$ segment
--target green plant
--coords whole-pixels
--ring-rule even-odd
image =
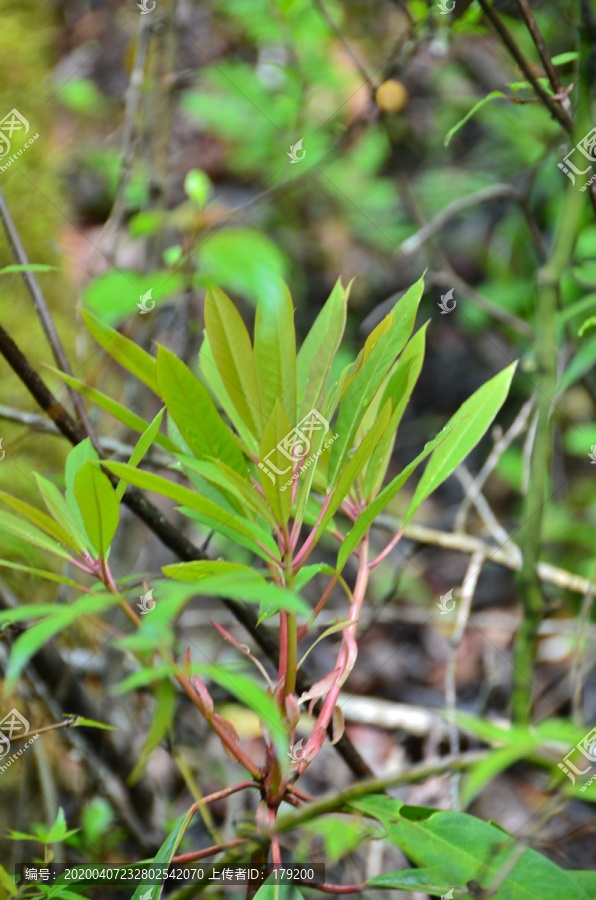
[[[281,862],[281,835],[335,810],[368,817],[421,868],[373,880],[368,887],[423,887],[435,895],[471,881],[481,871],[491,878],[519,848],[509,836],[495,853],[499,830],[468,815],[411,808],[374,793],[375,784],[359,785],[326,802],[310,802],[295,784],[328,740],[340,741],[344,727],[336,698],[358,659],[357,629],[371,571],[387,556],[424,500],[451,474],[485,434],[507,396],[516,365],[511,365],[478,389],[403,471],[385,482],[399,426],[422,367],[427,324],[413,334],[423,283],[419,280],[370,334],[357,357],[334,378],[330,377],[344,330],[349,290],[338,283],[297,353],[295,344],[292,301],[286,288],[281,303],[262,298],[256,310],[254,345],[232,301],[217,287],[207,289],[204,336],[197,375],[164,346],[153,357],[86,311],[84,321],[109,354],[159,398],[164,407],[150,424],[114,401],[65,374],[64,380],[141,435],[128,464],[101,460],[87,439],[78,443],[67,457],[64,496],[49,480],[36,476],[48,513],[3,492],[0,519],[5,530],[66,562],[72,575],[30,568],[31,573],[60,582],[80,596],[68,603],[32,604],[0,614],[4,626],[20,621],[36,622],[14,641],[7,671],[8,687],[13,686],[36,650],[57,633],[87,617],[97,618],[118,604],[137,629],[115,643],[136,657],[136,671],[119,684],[121,693],[152,685],[156,698],[153,722],[134,777],[138,777],[152,751],[169,731],[176,704],[175,682],[186,693],[248,778],[192,805],[162,849],[162,861],[176,861],[176,851],[195,812],[218,797],[250,787],[261,793],[257,820],[241,840],[255,861]],[[119,526],[119,501],[128,485],[173,500],[217,549],[218,559],[196,559],[164,566],[160,577],[150,579],[156,602],[151,616],[140,618],[130,600],[132,575],[117,576],[110,564],[110,550]],[[216,628],[260,673],[257,681],[235,665],[196,663],[187,649],[180,659],[174,625],[186,602],[198,594],[259,605],[259,621],[279,619],[278,675],[272,684],[258,658],[219,624]],[[326,676],[301,694],[297,690],[298,672],[313,645],[307,641],[335,585],[345,594],[346,614],[316,640],[341,632],[340,651]],[[206,681],[221,685],[260,719],[267,747],[265,766],[257,765],[241,747],[233,724],[217,712]],[[564,885],[569,897],[585,897],[578,878],[526,849],[506,883],[509,897],[525,897],[530,881],[540,887],[553,880]],[[404,509],[402,525],[382,552],[370,559],[369,531],[424,459],[428,462]],[[156,443],[171,456],[172,478],[143,469],[144,457]],[[295,730],[303,703],[314,718],[309,737],[296,748]],[[302,596],[319,580],[325,585],[312,606]],[[353,586],[343,572],[351,559],[357,568]],[[319,545],[334,563],[311,559]],[[277,816],[282,802],[298,808],[295,813]],[[453,852],[465,838],[466,852],[459,858]],[[25,565],[4,559],[2,565],[27,570]],[[231,848],[215,844],[213,855]]]

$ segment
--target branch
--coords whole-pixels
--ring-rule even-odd
[[[22,276],[42,327],[52,351],[55,360],[60,368],[69,375],[73,374],[64,350],[34,273],[30,271],[22,271]],[[28,265],[29,261],[18,232],[11,216],[2,191],[0,188],[0,219],[13,257],[19,265]],[[94,446],[96,445],[96,438],[81,398],[72,388],[68,387],[69,394],[80,421]]]
[[[571,135],[573,131],[573,121],[566,111],[550,96],[540,84],[528,62],[519,48],[514,38],[500,18],[486,0],[478,0],[481,8],[494,27],[526,78],[531,84],[536,94],[554,118],[558,120],[567,132]]]

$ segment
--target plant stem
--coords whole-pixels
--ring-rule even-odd
[[[568,192],[550,260],[538,270],[536,279],[537,307],[536,323],[538,372],[537,393],[538,421],[532,457],[528,490],[525,498],[520,539],[523,563],[518,582],[524,608],[524,615],[515,641],[512,704],[512,720],[517,723],[527,723],[530,710],[533,665],[538,630],[545,607],[537,569],[542,534],[543,516],[549,478],[552,450],[552,424],[551,415],[556,389],[557,338],[556,318],[560,279],[572,256],[583,208],[583,199],[579,191],[572,186]]]

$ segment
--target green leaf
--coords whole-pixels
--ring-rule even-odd
[[[294,308],[289,290],[284,286],[281,296],[277,298],[265,295],[258,302],[255,321],[254,356],[262,413],[265,420],[269,419],[278,397],[292,427],[296,421],[296,344],[294,324]]]
[[[426,323],[417,333],[407,345],[402,354],[390,373],[378,406],[382,409],[389,398],[391,400],[393,411],[385,432],[373,453],[367,467],[364,482],[364,493],[367,500],[376,496],[381,486],[390,461],[399,425],[419,376],[423,364],[425,348]]]
[[[250,678],[236,673],[226,672],[222,667],[213,665],[209,666],[200,665],[199,670],[207,675],[215,682],[229,691],[241,702],[257,713],[270,734],[276,748],[278,760],[283,767],[287,759],[289,734],[284,722],[280,708],[270,694],[263,691],[261,687]]]
[[[65,713],[65,718],[70,718],[74,715],[76,715],[76,720],[71,727],[90,727],[102,730],[113,730],[111,731],[119,730],[117,726],[114,726],[94,720],[82,717],[75,714],[69,714]]]
[[[296,362],[297,378],[297,401],[300,408],[300,420],[321,402],[331,370],[332,363],[340,343],[345,327],[348,299],[352,281],[345,290],[338,280],[305,339],[298,353]]]
[[[221,529],[221,526],[227,526],[228,531],[234,533],[238,541],[243,538],[245,542],[243,546],[248,546],[258,555],[270,561],[271,554],[277,558],[278,550],[269,533],[242,519],[229,513],[213,502],[202,497],[192,490],[160,476],[130,467],[124,464],[112,462],[105,462],[104,467],[129,483],[145,490],[153,491],[174,500],[183,506],[199,513],[200,519],[210,527]]]
[[[253,435],[259,439],[263,426],[263,419],[253,351],[250,338],[242,319],[231,300],[219,288],[209,287],[206,292],[205,305],[205,323],[213,357],[227,393],[242,419]]]
[[[568,63],[576,60],[579,58],[579,54],[575,51],[569,51],[557,55],[552,57],[551,62],[555,65],[564,65]]]
[[[516,361],[487,382],[469,398],[464,403],[448,423],[451,428],[447,437],[434,451],[421,478],[404,519],[404,526],[409,522],[421,504],[461,463],[485,434],[506,399],[517,364]]]
[[[300,891],[297,886],[290,884],[274,883],[268,884],[267,883],[262,885],[254,896],[254,900],[303,900],[303,895]]]
[[[338,554],[336,572],[340,574],[349,557],[373,524],[377,517],[393,499],[397,493],[418,465],[438,446],[444,441],[451,426],[447,426],[431,441],[427,443],[419,455],[398,475],[382,490],[372,503],[364,509],[344,539]]]
[[[38,272],[55,271],[59,271],[60,267],[43,264],[28,263],[26,264],[12,264],[2,268],[0,268],[0,275],[28,271]]]
[[[574,384],[584,375],[593,368],[596,361],[596,334],[582,342],[582,343],[573,355],[569,364],[561,377],[557,386],[557,396],[562,393]]]
[[[155,373],[155,359],[136,344],[113,329],[88,310],[80,309],[81,314],[90,332],[97,342],[121,365],[135,377],[148,386],[153,392],[159,396],[159,390]]]
[[[487,888],[503,871],[507,871],[509,862],[516,860],[493,900],[589,900],[589,896],[568,873],[537,852],[526,847],[518,858],[519,844],[499,827],[463,813],[439,811],[420,807],[407,806],[384,795],[369,795],[351,803],[352,808],[378,819],[384,826],[388,839],[418,866],[429,868],[450,885],[464,887],[472,878]]]
[[[204,171],[199,169],[191,169],[184,178],[184,189],[187,196],[195,202],[201,210],[205,206],[212,187],[211,181]]]
[[[253,229],[243,228],[223,228],[211,236],[198,248],[199,276],[194,280],[203,285],[206,280],[245,297],[255,303],[262,298],[279,299],[285,289],[283,280],[287,263],[286,256],[274,242],[265,235]]]
[[[241,451],[234,437],[223,421],[206,389],[182,361],[164,347],[159,346],[157,357],[157,378],[164,401],[181,434],[197,458],[212,458],[222,461],[242,475],[247,473],[247,468]]]
[[[175,712],[177,699],[175,688],[169,680],[163,680],[158,684],[156,692],[156,705],[146,739],[134,768],[127,780],[127,785],[134,785],[141,777],[151,753],[161,742],[170,730]]]
[[[315,535],[314,544],[316,542],[329,523],[332,517],[350,491],[357,477],[376,446],[386,426],[391,414],[391,404],[388,400],[386,405],[380,413],[375,424],[364,438],[361,444],[341,472],[337,484],[327,498],[327,507],[318,527]]]
[[[4,511],[0,511],[0,525],[11,534],[25,542],[25,544],[29,543],[48,551],[64,559],[70,559],[70,553],[62,547],[60,543],[52,539],[30,523],[24,521],[18,517]]]
[[[50,571],[34,568],[23,564],[19,564],[8,560],[0,559],[0,566],[14,569],[18,571],[26,572],[35,577],[40,577],[50,581],[61,583],[81,590],[82,586],[72,579],[55,573]]]
[[[164,866],[170,863],[175,854],[186,831],[196,811],[192,808],[180,818],[168,836],[151,862]],[[159,900],[162,890],[162,883],[154,884],[145,883],[139,884],[130,900]]]
[[[50,516],[33,506],[0,490],[0,499],[5,503],[55,539],[59,544],[76,549],[78,545],[64,528]]]
[[[62,631],[84,616],[97,615],[118,602],[118,596],[113,594],[97,594],[91,599],[88,594],[68,606],[53,606],[51,614],[47,618],[29,628],[17,638],[12,647],[6,672],[6,691],[13,690],[21,673],[31,658],[50,638]],[[26,608],[17,611],[25,613],[21,618],[27,618],[27,612],[32,615],[31,608]],[[8,619],[0,613],[0,621]]]
[[[205,479],[213,484],[223,488],[239,501],[243,514],[247,517],[247,507],[255,514],[263,519],[274,529],[277,525],[275,517],[252,483],[222,462],[217,460],[205,461],[200,461],[178,453],[178,458],[186,469],[190,469],[196,471]]]
[[[130,411],[124,406],[101,392],[88,386],[83,382],[60,371],[51,366],[44,366],[51,370],[70,386],[121,422],[134,431],[141,433],[145,432],[149,425],[144,419]],[[168,452],[175,453],[177,448],[174,443],[163,434],[157,433],[156,442]]]
[[[74,485],[76,474],[83,464],[89,460],[99,461],[99,456],[93,447],[89,438],[87,438],[75,446],[68,454],[65,465],[65,496],[66,502],[77,524],[78,531],[87,538],[88,544],[88,549],[91,550],[92,546],[88,538],[84,524],[82,515],[76,500],[74,492]]]
[[[328,475],[329,483],[334,483],[353,446],[358,428],[369,405],[399,353],[405,345],[413,329],[423,288],[423,281],[421,277],[397,303],[393,309],[367,338],[364,347],[345,380],[335,428],[340,437],[332,446]]]
[[[292,490],[287,487],[292,478],[294,468],[297,463],[296,459],[290,459],[291,449],[284,450],[280,445],[291,436],[293,429],[284,408],[278,398],[275,402],[273,410],[265,425],[262,437],[259,455],[259,477],[265,496],[271,507],[277,521],[285,526],[289,520],[292,503]]]
[[[506,96],[502,91],[493,91],[474,105],[470,111],[449,130],[444,140],[444,147],[448,146],[453,137],[470,118],[475,115],[478,110],[494,99]]]
[[[244,422],[234,405],[227,392],[215,362],[207,334],[204,332],[204,338],[199,355],[199,365],[204,378],[211,391],[239,434],[249,453],[257,456],[259,443]]]
[[[88,461],[77,471],[74,483],[74,493],[81,512],[87,533],[94,548],[102,558],[106,556],[118,525],[119,519],[119,502],[109,479],[93,461]]]
[[[95,279],[83,291],[83,302],[88,314],[96,316],[98,322],[105,323],[106,327],[115,326],[120,322],[133,316],[146,315],[169,299],[175,297],[183,288],[183,277],[166,269],[143,274],[130,270],[112,269]],[[105,338],[98,341],[104,345]],[[143,306],[148,312],[142,312]],[[143,304],[142,297],[146,298]]]
[[[237,563],[202,561],[169,564],[161,568],[165,576],[176,580],[192,582],[197,595],[227,597],[252,603],[265,602],[277,611],[282,610],[296,613],[308,618],[312,611],[308,604],[296,594],[268,581],[256,569]]]
[[[486,785],[516,762],[528,756],[537,742],[535,737],[528,739],[526,743],[518,744],[493,751],[489,756],[474,765],[466,775],[461,790],[461,802],[464,807],[468,806],[472,801],[483,789]]]
[[[34,473],[37,484],[46,506],[50,513],[70,535],[70,543],[77,547],[81,551],[87,551],[87,537],[84,527],[79,522],[75,513],[70,507],[61,493],[53,483],[37,473]]]
[[[137,442],[130,458],[128,464],[135,467],[139,464],[156,439],[159,431],[163,416],[164,410],[162,407]],[[126,490],[126,483],[121,480],[118,484],[115,490],[116,497],[120,502]]]

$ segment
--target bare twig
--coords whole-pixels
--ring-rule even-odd
[[[449,221],[467,209],[497,199],[510,199],[520,204],[539,257],[545,251],[544,244],[540,233],[520,193],[509,184],[503,183],[483,188],[464,197],[458,198],[443,209],[430,221],[402,243],[398,249],[405,254],[416,252],[431,238],[441,231]]]
[[[22,277],[35,309],[41,325],[58,366],[67,374],[72,375],[72,371],[66,355],[34,273],[30,271],[22,271]],[[0,188],[0,219],[13,257],[18,265],[28,265],[29,261],[24,247],[5,200],[2,190]],[[97,440],[80,396],[69,386],[69,393],[78,417],[92,443],[96,448]]]
[[[479,4],[487,17],[491,22],[505,45],[542,102],[554,118],[556,118],[570,135],[573,131],[573,121],[569,115],[554,98],[549,95],[539,82],[534,72],[518,46],[514,38],[487,0],[479,0]]]
[[[483,553],[488,561],[518,572],[522,563],[521,550],[512,540],[504,547],[496,548],[476,537],[441,531],[417,524],[408,524],[404,530],[404,538],[423,544],[428,544],[441,547],[445,549],[469,554],[477,551]],[[542,581],[584,595],[590,588],[590,580],[548,563],[538,562],[536,568],[538,576]],[[375,525],[390,529],[392,533],[401,523],[393,516],[380,514],[375,521]]]
[[[527,0],[517,0],[518,6],[534,42],[539,54],[553,91],[561,96],[561,104],[569,117],[572,118],[572,114],[571,105],[568,97],[564,95],[564,88],[555,67],[552,62],[548,48],[546,44],[534,17],[530,6]]]
[[[473,502],[482,521],[497,544],[501,545],[506,543],[510,540],[510,536],[496,518],[486,499],[482,493],[475,491]],[[467,495],[474,489],[475,482],[469,471],[464,465],[460,465],[454,474],[455,474]]]
[[[455,629],[451,638],[446,667],[445,678],[445,700],[448,713],[448,725],[451,754],[458,754],[460,750],[458,729],[454,719],[457,707],[456,671],[457,656],[469,618],[473,599],[479,577],[484,561],[483,553],[475,552],[471,558],[462,585]],[[459,809],[459,775],[455,772],[452,783],[453,809]]]

